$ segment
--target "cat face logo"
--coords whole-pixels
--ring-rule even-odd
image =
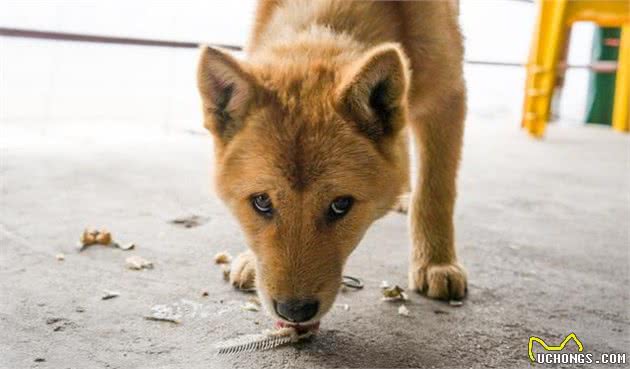
[[[559,351],[563,350],[567,343],[572,339],[577,345],[579,353],[583,351],[583,345],[581,341],[577,337],[574,332],[566,336],[559,346],[550,346],[545,343],[541,338],[534,336],[529,337],[528,350],[529,357],[532,362],[536,362],[535,356],[532,350],[533,348],[533,343],[536,342],[542,346],[544,350],[549,351]]]

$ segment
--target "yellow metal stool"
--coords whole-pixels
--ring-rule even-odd
[[[542,137],[549,117],[551,101],[558,71],[560,55],[572,23],[579,21],[590,21],[604,27],[622,27],[616,81],[613,115],[613,128],[618,131],[626,132],[630,131],[629,111],[630,99],[630,0],[539,0],[538,7],[538,17],[527,66],[527,75],[522,125],[531,134],[536,137]]]

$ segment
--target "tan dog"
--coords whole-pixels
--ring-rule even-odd
[[[216,49],[203,47],[198,72],[198,85],[203,102],[205,125],[214,135],[216,154],[216,185],[219,194],[240,221],[251,249],[236,260],[230,278],[236,287],[250,287],[254,283],[269,313],[289,324],[316,324],[332,305],[338,291],[344,263],[373,221],[386,214],[409,188],[409,175],[406,125],[413,131],[421,166],[409,210],[412,244],[409,278],[410,287],[436,299],[463,299],[467,286],[465,270],[457,263],[454,241],[453,214],[465,112],[465,86],[462,74],[463,51],[455,4],[443,1],[417,2],[281,1],[260,1],[246,59],[243,63]]]

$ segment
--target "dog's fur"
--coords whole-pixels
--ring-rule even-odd
[[[329,310],[338,291],[344,263],[372,222],[390,210],[410,186],[406,126],[412,128],[421,167],[409,209],[412,247],[409,274],[409,287],[437,299],[461,299],[466,294],[466,275],[456,258],[452,220],[465,112],[465,86],[462,74],[463,46],[458,26],[456,4],[444,1],[392,2],[306,1],[260,1],[245,61],[239,61],[224,52],[204,46],[198,68],[198,85],[203,103],[205,125],[213,134],[216,154],[216,184],[219,195],[233,211],[244,231],[251,249],[236,260],[231,273],[231,282],[238,287],[249,287],[255,283],[266,309],[277,318],[271,300],[317,298],[321,304],[313,323]],[[354,196],[355,204],[345,217],[331,223],[325,216],[331,201],[340,196]],[[274,208],[272,217],[263,217],[252,208],[251,197],[263,193],[270,195]]]

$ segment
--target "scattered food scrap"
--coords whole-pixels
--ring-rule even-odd
[[[79,251],[83,251],[88,247],[94,245],[101,245],[105,246],[116,247],[122,250],[130,250],[135,247],[135,243],[130,243],[123,245],[121,245],[113,241],[111,233],[105,229],[97,230],[86,228],[83,232],[80,238],[80,247]]]
[[[86,228],[82,234],[80,238],[81,247],[82,246],[84,247],[92,245],[96,243],[96,236],[98,233],[98,231],[92,230]]]
[[[96,232],[95,239],[96,243],[103,245],[109,245],[112,241],[112,237],[110,232],[106,230],[101,230]]]
[[[180,321],[174,318],[170,317],[165,317],[149,316],[145,316],[144,319],[153,321],[157,321],[168,322],[176,324],[180,324]]]
[[[101,298],[103,300],[107,300],[115,298],[119,296],[120,294],[119,292],[107,290],[103,290],[104,293]]]
[[[65,255],[62,253],[57,253],[59,254],[55,254],[57,255],[55,256],[58,261],[64,261],[65,259]]]
[[[201,297],[207,297],[209,296],[209,292],[207,290],[203,290],[201,295],[203,296]]]
[[[400,307],[398,309],[398,314],[404,316],[409,316],[409,312],[408,308],[404,305],[400,305]]]
[[[231,262],[232,258],[230,254],[226,251],[225,251],[217,253],[214,257],[214,262],[217,264],[228,264]]]
[[[85,312],[85,308],[84,308],[80,306],[79,306],[75,308],[75,311],[79,313],[81,313]]]
[[[383,300],[388,301],[403,301],[408,300],[408,297],[403,288],[402,288],[397,285],[393,285],[395,286],[383,288],[382,291],[383,296]]]
[[[347,304],[336,304],[336,306],[344,310],[344,311],[348,311],[350,310],[350,306]]]
[[[208,218],[204,218],[197,215],[192,215],[190,216],[177,218],[170,221],[170,223],[179,226],[186,228],[190,228],[198,226],[206,222]]]
[[[125,262],[128,268],[134,270],[153,269],[153,263],[139,256],[135,255],[126,258]]]
[[[463,301],[459,300],[450,300],[449,303],[449,305],[456,307],[459,307],[463,305]]]
[[[182,309],[179,309],[179,305],[175,306],[163,305],[156,305],[151,308],[151,313],[143,318],[143,319],[154,321],[170,322],[171,323],[177,324],[181,323],[181,319],[182,315],[181,313]]]
[[[248,302],[241,306],[242,309],[248,311],[253,311],[255,312],[260,311],[260,307],[261,305],[260,301],[257,297],[253,297],[248,300]]]
[[[115,244],[115,246],[124,251],[126,251],[131,250],[135,248],[135,243],[131,242],[132,243],[127,243],[122,245],[118,244]]]
[[[382,289],[386,289],[391,287],[391,286],[388,281],[384,280],[383,280],[380,285],[381,290]]]

